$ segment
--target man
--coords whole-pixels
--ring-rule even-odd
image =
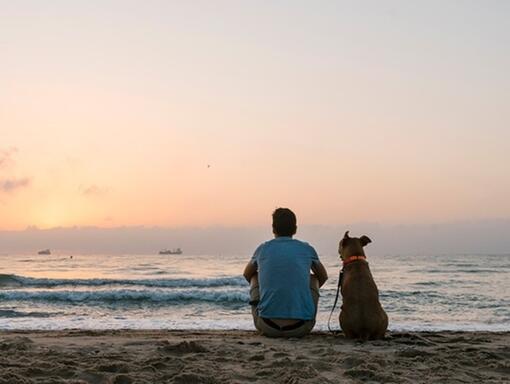
[[[256,250],[252,258],[244,270],[244,276],[251,286],[250,292],[253,318],[255,326],[262,334],[271,337],[301,337],[309,333],[315,324],[319,295],[319,287],[323,285],[328,277],[326,271],[313,247],[306,243],[292,238],[297,231],[296,216],[289,208],[278,208],[273,213],[273,232],[275,238],[260,245]]]

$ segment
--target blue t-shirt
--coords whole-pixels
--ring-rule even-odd
[[[250,262],[257,264],[260,294],[260,301],[257,308],[260,317],[280,319],[290,319],[313,320],[316,312],[310,289],[310,272],[312,264],[320,261],[314,248],[307,243],[288,237],[278,237],[260,245],[256,250]]]

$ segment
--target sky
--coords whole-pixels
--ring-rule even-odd
[[[26,228],[85,227],[111,228],[137,226],[175,228],[258,227],[269,224],[271,211],[280,205],[296,211],[299,225],[337,226],[347,222],[416,225],[510,219],[510,159],[510,1],[285,1],[263,2],[233,1],[57,1],[0,1],[0,231],[18,231]]]
[[[186,255],[206,255],[216,257],[221,260],[223,256],[243,256],[248,260],[260,243],[272,237],[270,224],[261,226],[239,227],[188,227],[174,228],[135,226],[110,228],[90,227],[78,227],[43,229],[30,228],[20,231],[0,231],[0,255],[34,255],[40,250],[51,248],[52,255],[60,256],[98,254],[103,255],[121,254],[155,255],[159,250],[180,247]],[[350,230],[350,236],[359,237],[365,233],[372,241],[365,250],[370,259],[382,259],[386,257],[405,256],[416,256],[420,257],[441,256],[447,258],[466,255],[493,256],[510,256],[510,220],[487,220],[485,221],[459,222],[436,224],[395,225],[374,223],[349,223],[338,225],[304,225],[298,227],[296,238],[307,242],[313,246],[321,257],[331,260],[338,258],[338,245],[346,230]]]

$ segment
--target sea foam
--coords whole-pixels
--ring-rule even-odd
[[[249,297],[247,290],[204,290],[196,289],[171,291],[165,290],[145,290],[123,289],[117,289],[115,290],[92,290],[84,291],[62,290],[44,290],[32,291],[10,290],[0,290],[0,301],[62,302],[75,303],[89,303],[91,304],[100,302],[109,303],[131,302],[144,303],[161,303],[168,305],[178,304],[185,302],[236,303],[248,303]]]
[[[231,286],[238,287],[247,286],[246,280],[240,276],[238,277],[229,277],[207,278],[202,279],[196,278],[186,279],[182,278],[170,279],[104,279],[100,278],[88,279],[66,279],[38,278],[21,276],[13,274],[0,274],[0,287],[47,287],[72,286],[106,286],[111,285],[134,286],[178,288],[191,287],[212,287]]]

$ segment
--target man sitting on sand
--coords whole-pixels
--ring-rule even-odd
[[[328,277],[326,271],[313,247],[306,243],[292,238],[297,229],[295,214],[289,208],[278,208],[273,213],[273,231],[275,238],[260,245],[256,250],[252,258],[244,270],[244,276],[251,285],[250,291],[252,310],[255,327],[264,335],[271,337],[302,337],[311,331],[315,324],[319,295],[319,287],[323,285]]]

